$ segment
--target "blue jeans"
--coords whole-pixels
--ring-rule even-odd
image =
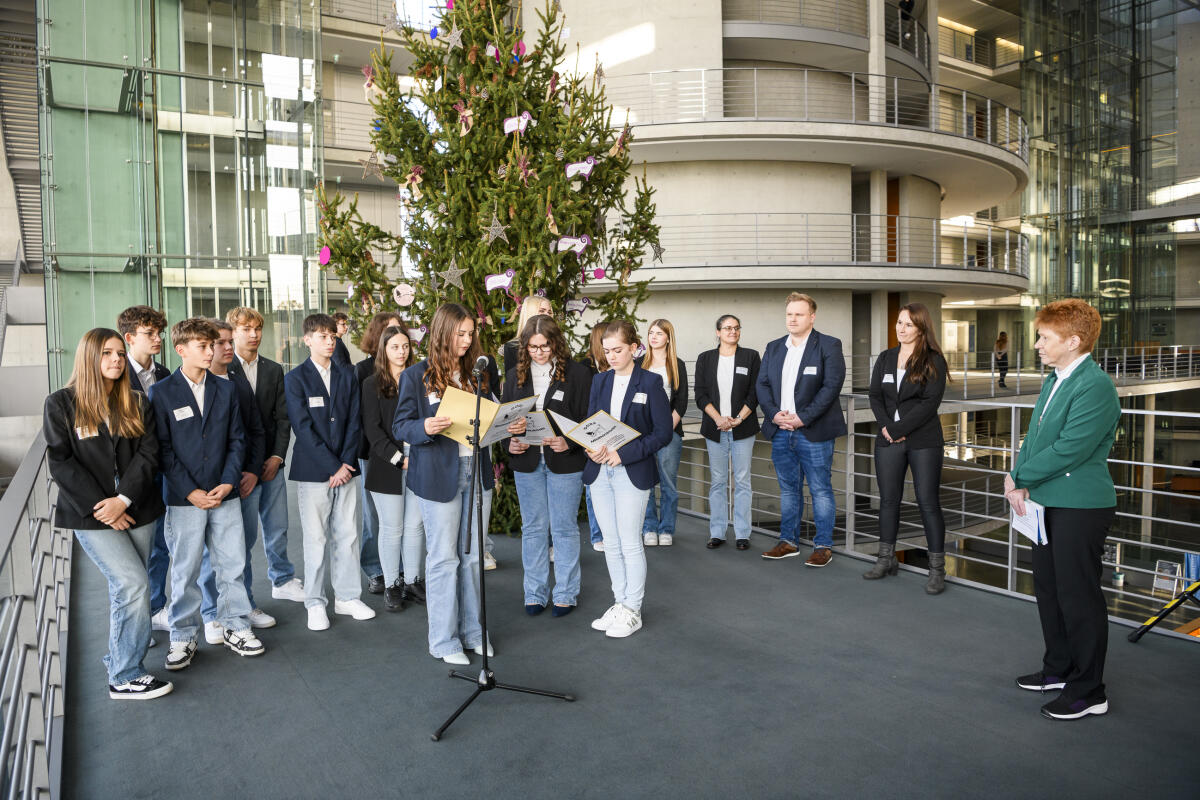
[[[661,508],[656,507],[655,492],[651,488],[646,509],[643,532],[673,534],[675,526],[678,502],[677,479],[681,456],[682,444],[682,437],[675,432],[668,444],[655,453],[659,476],[659,492]]]
[[[550,568],[549,551],[551,540],[555,552],[554,571],[555,583],[553,598],[556,605],[571,606],[576,604],[580,583],[580,536],[578,520],[579,501],[582,490],[582,472],[559,474],[551,472],[543,459],[533,472],[513,472],[522,517],[522,557],[524,572],[524,601],[526,605],[546,605],[550,598],[549,575]]]
[[[147,569],[149,581],[150,605],[152,616],[167,605],[166,589],[171,556],[166,544],[165,533],[165,515],[156,520],[152,547],[147,563]],[[165,488],[161,474],[156,479],[160,494],[165,497]]]
[[[413,583],[420,577],[424,546],[424,531],[419,500],[406,485],[404,494],[390,494],[371,492],[379,517],[379,533],[378,548],[386,586],[393,586],[402,576],[405,583]]]
[[[833,542],[832,535],[836,511],[831,475],[834,440],[812,442],[800,431],[787,431],[779,429],[772,440],[772,456],[780,488],[780,539],[799,546],[799,529],[803,508],[802,483],[807,481],[813,504],[813,514],[816,532],[813,542],[815,549],[832,548]]]
[[[589,525],[590,539],[590,543],[595,544],[602,541],[602,533],[598,524],[593,506],[592,499],[591,487],[585,485],[586,508]]]
[[[641,527],[651,491],[637,488],[629,479],[623,466],[613,467],[601,464],[598,476],[591,485],[597,518],[604,535],[604,551],[615,602],[640,612],[644,597],[647,569]]]
[[[272,481],[260,482],[261,492],[259,500],[259,515],[262,527],[263,545],[267,563],[268,576],[273,586],[279,587],[295,578],[295,569],[287,554],[288,542],[288,510],[287,483],[282,468]]]
[[[116,686],[147,674],[143,662],[151,637],[149,583],[146,566],[155,533],[156,522],[122,531],[110,530],[76,530],[75,534],[81,548],[96,565],[107,580],[109,592],[109,636],[108,651],[103,659],[108,675],[108,684]]]
[[[365,487],[368,462],[363,459],[359,459],[360,491],[360,506],[362,510],[362,522],[360,563],[363,573],[369,578],[373,578],[383,575],[383,569],[380,561],[378,549],[379,522],[378,513],[373,501],[371,494]]]
[[[752,492],[751,465],[755,436],[734,441],[732,431],[721,431],[719,443],[705,439],[708,455],[711,475],[709,493],[709,520],[710,538],[725,540],[727,536],[728,514],[728,486],[731,460],[734,482],[734,493],[733,504],[735,537],[740,540],[749,538],[751,531],[751,512]]]
[[[246,497],[240,499],[242,523],[246,553],[243,573],[243,583],[251,610],[257,608],[252,591],[252,567],[251,562],[253,547],[257,539],[259,510],[261,498],[261,486],[256,485],[254,490]],[[202,559],[200,577],[202,599],[201,614],[203,621],[207,623],[216,619],[218,595],[216,588],[215,574],[212,569],[209,554],[206,548]]]
[[[460,456],[457,480],[458,495],[449,502],[439,502],[419,498],[424,523],[427,549],[426,566],[426,609],[428,621],[429,652],[435,657],[442,658],[482,644],[482,632],[479,619],[480,604],[479,599],[480,549],[475,535],[474,512],[468,503],[473,456]],[[483,526],[486,531],[490,515],[491,491],[486,489],[483,493]],[[469,554],[463,551],[469,535],[471,544]]]
[[[169,606],[170,636],[172,642],[196,640],[200,625],[201,592],[198,584],[204,552],[207,547],[212,559],[218,593],[216,618],[224,628],[233,631],[249,630],[248,616],[251,610],[242,579],[246,553],[239,499],[235,496],[213,509],[199,509],[193,505],[167,507],[165,536],[172,556],[171,579],[171,601]]]

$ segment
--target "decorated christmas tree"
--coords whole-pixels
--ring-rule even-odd
[[[392,22],[413,61],[405,79],[392,68],[392,52],[381,44],[364,70],[366,91],[376,115],[371,133],[374,151],[363,163],[365,173],[396,182],[405,230],[394,235],[362,220],[354,201],[319,187],[321,264],[349,283],[348,301],[357,322],[380,310],[401,308],[419,332],[441,302],[456,301],[476,312],[484,351],[496,354],[502,342],[514,337],[521,299],[534,291],[548,297],[559,316],[595,311],[598,319],[635,318],[637,305],[646,297],[648,283],[633,276],[645,258],[661,256],[651,190],[643,177],[631,177],[629,121],[615,120],[605,97],[601,64],[578,64],[578,50],[568,54],[563,16],[556,0],[539,12],[536,32],[520,27],[521,11],[505,0],[447,0],[436,26],[428,32]],[[585,350],[585,329],[566,324],[578,352]]]

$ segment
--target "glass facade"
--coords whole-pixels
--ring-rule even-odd
[[[1200,11],[1180,0],[1023,0],[1023,111],[1030,128],[1031,181],[1026,195],[1025,220],[1041,234],[1033,238],[1031,293],[1036,306],[1066,296],[1082,297],[1098,307],[1106,322],[1098,347],[1191,343],[1195,334],[1191,316],[1178,330],[1179,300],[1188,300],[1195,251],[1187,248],[1187,209],[1179,202],[1200,192],[1187,193],[1199,173],[1197,130],[1189,123],[1196,112],[1187,88],[1198,78],[1195,49]]]
[[[51,383],[59,387],[69,375],[75,345],[83,332],[94,326],[113,326],[122,308],[143,302],[163,310],[171,324],[190,315],[218,316],[237,304],[255,306],[267,317],[263,353],[288,365],[300,360],[299,327],[304,315],[324,306],[323,279],[316,263],[314,185],[320,170],[320,3],[290,0],[44,0],[38,4],[41,76],[41,137],[45,160],[43,202]],[[171,367],[178,363],[173,350],[165,346],[163,358]]]

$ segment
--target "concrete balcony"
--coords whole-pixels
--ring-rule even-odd
[[[649,161],[766,160],[851,164],[857,171],[886,170],[891,176],[913,174],[936,182],[943,191],[943,216],[966,214],[1000,203],[1025,187],[1028,180],[1028,136],[1025,122],[1017,111],[981,95],[933,84],[874,74],[805,69],[727,68],[656,72],[609,77],[606,81],[607,96],[614,107],[614,125],[626,118],[634,125],[636,159]]]
[[[664,251],[662,262],[644,263],[638,276],[654,278],[656,288],[692,289],[697,287],[790,286],[801,280],[805,285],[827,287],[906,287],[974,297],[998,296],[1028,289],[1028,239],[1009,229],[982,224],[950,226],[937,219],[850,213],[728,213],[724,214],[660,214],[656,218]],[[604,280],[593,285],[603,291]]]

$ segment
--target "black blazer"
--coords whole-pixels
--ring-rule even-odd
[[[687,410],[689,398],[688,391],[688,376],[685,363],[677,357],[677,365],[679,386],[674,389],[667,385],[668,377],[663,377],[662,382],[667,391],[668,401],[671,409],[680,415],[680,423],[674,427],[674,432],[682,437],[683,431],[682,422]],[[647,372],[651,371],[649,367],[643,367]]]
[[[660,376],[635,364],[622,405],[620,420],[643,434],[620,448],[621,461],[631,482],[639,489],[651,489],[660,481],[655,454],[669,443],[672,435],[670,409]],[[600,374],[593,380],[589,400],[588,416],[601,410],[610,412],[615,372],[609,370]],[[588,458],[584,470],[584,484],[592,485],[599,474],[600,465]]]
[[[278,363],[259,355],[254,395],[264,430],[265,453],[262,461],[276,455],[281,461],[286,460],[291,434],[291,430],[287,410],[283,367]],[[238,374],[245,378],[244,366],[236,356],[229,368],[230,374]]]
[[[246,440],[245,445],[245,453],[242,465],[242,472],[250,472],[260,479],[263,465],[266,459],[264,427],[253,390],[244,374],[233,371],[231,363],[228,380],[234,385],[238,398],[238,407]],[[224,380],[214,375],[219,380]]]
[[[331,359],[333,363],[339,364],[349,367],[353,367],[349,352],[347,347],[340,337],[335,337],[336,339],[334,352]]]
[[[757,351],[737,346],[734,358],[735,367],[731,395],[731,416],[737,416],[743,407],[748,407],[752,413],[732,430],[734,441],[754,436],[761,429],[756,412],[757,402],[755,386],[760,365],[760,358]],[[717,370],[719,359],[719,347],[699,354],[696,363],[695,386],[696,404],[702,414],[701,435],[717,443],[721,438],[715,421],[704,411],[710,403],[720,411],[720,398],[717,380]]]
[[[139,526],[155,521],[165,514],[161,488],[157,480],[158,446],[154,416],[150,403],[140,392],[136,395],[140,406],[145,432],[136,439],[113,436],[103,423],[95,434],[81,439],[75,428],[75,389],[64,388],[48,396],[44,404],[43,429],[46,442],[49,472],[60,488],[53,524],[64,529],[98,530],[111,529],[93,517],[93,507],[101,501],[120,494],[133,501],[126,511]]]
[[[905,436],[909,449],[921,449],[944,446],[944,439],[938,411],[946,387],[947,365],[942,355],[930,354],[939,378],[923,383],[915,383],[906,376],[898,387],[895,381],[899,350],[897,346],[882,352],[877,359],[873,371],[869,389],[871,407],[880,428],[886,427],[894,440]],[[877,444],[885,447],[888,443],[880,431]],[[899,421],[895,420],[897,410],[900,416]]]
[[[137,370],[132,364],[130,359],[127,359],[127,369],[133,389],[148,395],[148,387],[142,386]],[[170,376],[171,370],[157,362],[153,362],[153,370],[156,383],[165,379]]]
[[[374,374],[376,357],[372,355],[367,357],[353,365],[354,372],[357,383],[361,391],[364,382]],[[361,440],[358,458],[364,461],[369,460],[370,448],[368,437],[364,434]],[[365,423],[365,416],[362,421]]]
[[[587,418],[592,377],[587,367],[575,361],[567,361],[564,381],[551,381],[544,399],[543,410],[552,410],[578,422]],[[567,438],[568,450],[560,454],[547,447],[531,447],[521,454],[509,454],[509,465],[514,471],[529,472],[535,471],[543,455],[550,471],[559,474],[577,473],[582,471],[588,459],[584,448]],[[525,383],[517,385],[517,368],[506,371],[503,397],[505,402],[533,396],[532,376],[527,376]],[[503,445],[507,453],[507,439]]]
[[[404,494],[403,452],[403,442],[392,437],[392,425],[398,400],[398,393],[390,397],[380,395],[377,376],[371,375],[362,384],[361,404],[363,428],[363,440],[368,443],[369,456],[364,487],[369,491],[395,495]]]

